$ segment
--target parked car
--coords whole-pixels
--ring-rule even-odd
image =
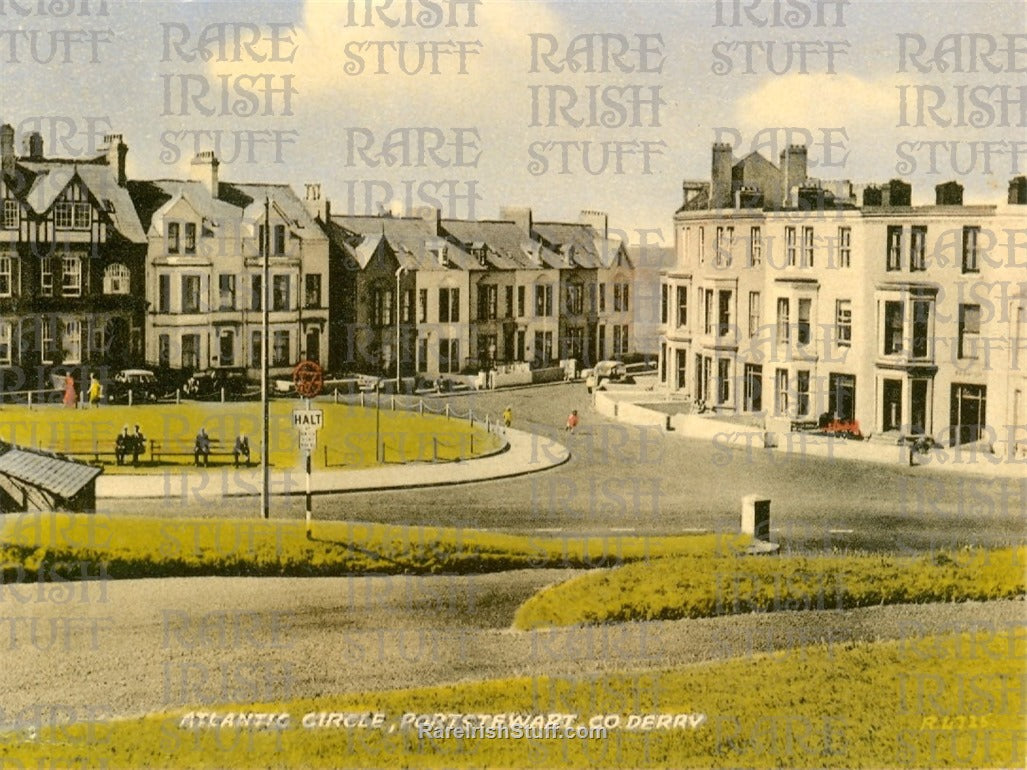
[[[116,373],[112,379],[105,384],[104,390],[108,403],[128,403],[130,391],[133,403],[155,402],[162,394],[159,383],[153,371],[142,369],[125,369]]]
[[[601,389],[606,382],[615,382],[624,381],[627,377],[626,365],[622,362],[615,360],[605,360],[597,363],[594,368],[587,370],[583,372],[588,393]]]
[[[182,388],[182,395],[189,398],[203,400],[215,400],[221,398],[222,388],[226,399],[235,400],[241,399],[246,393],[248,386],[245,368],[240,368],[221,367],[221,368],[204,370],[194,373]]]

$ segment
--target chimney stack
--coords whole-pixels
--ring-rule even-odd
[[[191,179],[202,183],[208,190],[212,198],[219,198],[219,163],[213,151],[202,151],[195,156],[191,164]]]
[[[32,132],[26,138],[24,142],[25,152],[30,160],[37,161],[44,159],[43,148],[43,139],[41,133],[37,132]]]
[[[8,124],[4,124],[0,129],[0,164],[2,164],[2,171],[3,175],[10,177],[14,175],[16,158],[15,153],[15,132],[13,127]]]
[[[734,163],[732,145],[725,143],[713,143],[712,150],[710,209],[727,208],[732,207],[732,170]]]
[[[1027,176],[1020,175],[1010,180],[1008,196],[1008,203],[1012,205],[1027,205]]]
[[[307,183],[305,186],[305,205],[310,215],[323,223],[328,223],[331,214],[330,207],[330,203],[322,194],[322,185],[319,183]]]
[[[107,147],[106,152],[107,164],[116,171],[118,185],[124,187],[127,182],[125,167],[125,160],[128,152],[128,148],[123,142],[123,136],[120,134],[109,134],[104,136],[104,141]]]
[[[911,185],[899,179],[891,179],[884,187],[882,205],[887,206],[898,206],[907,207],[911,205]]]
[[[581,210],[579,216],[579,223],[591,226],[602,238],[608,238],[608,216],[606,212],[594,210]]]
[[[780,166],[782,173],[782,201],[788,201],[791,197],[791,189],[795,187],[804,187],[807,181],[808,167],[807,147],[801,145],[788,145],[780,154]]]
[[[959,206],[963,205],[963,193],[964,189],[962,185],[955,181],[952,181],[936,185],[936,205],[950,205]]]
[[[504,220],[510,220],[514,222],[526,237],[531,238],[533,227],[532,209],[529,207],[504,206],[500,208],[500,218]]]

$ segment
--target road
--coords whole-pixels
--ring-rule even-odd
[[[0,728],[40,712],[80,718],[136,715],[173,709],[204,710],[212,705],[313,697],[514,676],[550,676],[587,689],[602,672],[630,673],[812,644],[923,636],[930,633],[981,628],[1001,636],[1023,624],[1023,601],[864,608],[850,611],[787,612],[525,632],[510,629],[515,607],[540,587],[575,574],[555,569],[463,577],[374,577],[291,579],[203,578],[123,581],[91,585],[86,599],[76,590],[73,603],[33,602],[8,607],[1,622],[5,664],[0,669]],[[539,711],[560,710],[558,703],[539,703]]]
[[[970,545],[1005,545],[1023,542],[1027,517],[1027,474],[1021,479],[993,479],[939,472],[929,468],[851,462],[757,450],[733,452],[651,429],[640,429],[605,419],[592,410],[584,385],[573,383],[501,392],[488,392],[448,398],[454,409],[498,416],[507,404],[513,407],[514,425],[538,434],[541,453],[551,440],[562,442],[572,450],[572,461],[557,469],[514,479],[443,488],[325,496],[315,499],[314,514],[316,518],[527,531],[547,530],[568,535],[587,533],[678,533],[696,529],[731,531],[738,529],[741,497],[755,492],[772,498],[772,536],[787,547],[915,551]],[[257,499],[103,502],[104,512],[163,516],[254,516],[260,508]],[[275,499],[273,516],[302,517],[302,498]],[[577,409],[582,420],[574,436],[562,430],[571,409]]]

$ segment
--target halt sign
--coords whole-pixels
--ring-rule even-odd
[[[293,427],[302,430],[320,430],[323,426],[323,410],[317,409],[297,409],[292,412],[292,417]]]

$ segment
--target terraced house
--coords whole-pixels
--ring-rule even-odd
[[[1017,182],[1011,185],[1010,203],[1001,217],[995,205],[964,205],[962,187],[954,182],[937,186],[934,205],[912,205],[912,188],[901,180],[858,188],[847,181],[829,182],[807,178],[805,147],[785,148],[777,166],[756,154],[736,161],[729,145],[713,145],[711,181],[685,181],[683,204],[675,215],[676,265],[664,274],[660,371],[666,386],[721,414],[758,414],[789,429],[831,420],[857,425],[861,434],[889,438],[926,435],[953,446],[996,437],[1023,407],[1010,383],[1023,364],[1015,355],[1023,336],[1015,319],[996,328],[997,317],[1016,318],[1027,268],[1023,216],[1015,214]],[[997,373],[998,359],[987,354],[990,342],[1004,337],[1014,341],[1005,352],[1005,370]],[[994,403],[996,395],[1004,401],[1001,412]]]
[[[268,289],[270,370],[273,375],[286,375],[302,359],[327,363],[329,346],[328,301],[329,294],[328,239],[316,217],[288,185],[222,182],[219,178],[219,162],[212,152],[202,152],[192,160],[190,180],[131,181],[128,185],[148,240],[146,294],[150,301],[146,319],[146,362],[155,366],[196,370],[217,367],[244,367],[251,378],[260,377],[262,347],[263,265],[265,248],[269,248],[270,280]]]
[[[107,148],[96,157],[67,159],[45,157],[42,137],[37,132],[25,137],[25,152],[20,156],[15,153],[15,131],[9,124],[0,128],[2,218],[0,222],[0,367],[4,372],[5,389],[48,387],[47,372],[56,365],[118,368],[139,360],[143,353],[145,236],[126,187],[125,160],[128,151],[119,134],[105,137]]]
[[[435,208],[426,208],[413,217],[373,216],[328,216],[328,232],[332,242],[333,276],[339,276],[333,300],[333,326],[337,343],[332,360],[342,367],[394,375],[397,356],[402,374],[431,376],[487,371],[500,364],[523,363],[538,367],[555,365],[559,360],[573,358],[583,365],[630,351],[632,265],[622,244],[607,234],[605,215],[592,212],[579,223],[534,223],[529,207],[505,207],[499,219],[475,221],[443,219]],[[399,328],[399,352],[394,353]]]

